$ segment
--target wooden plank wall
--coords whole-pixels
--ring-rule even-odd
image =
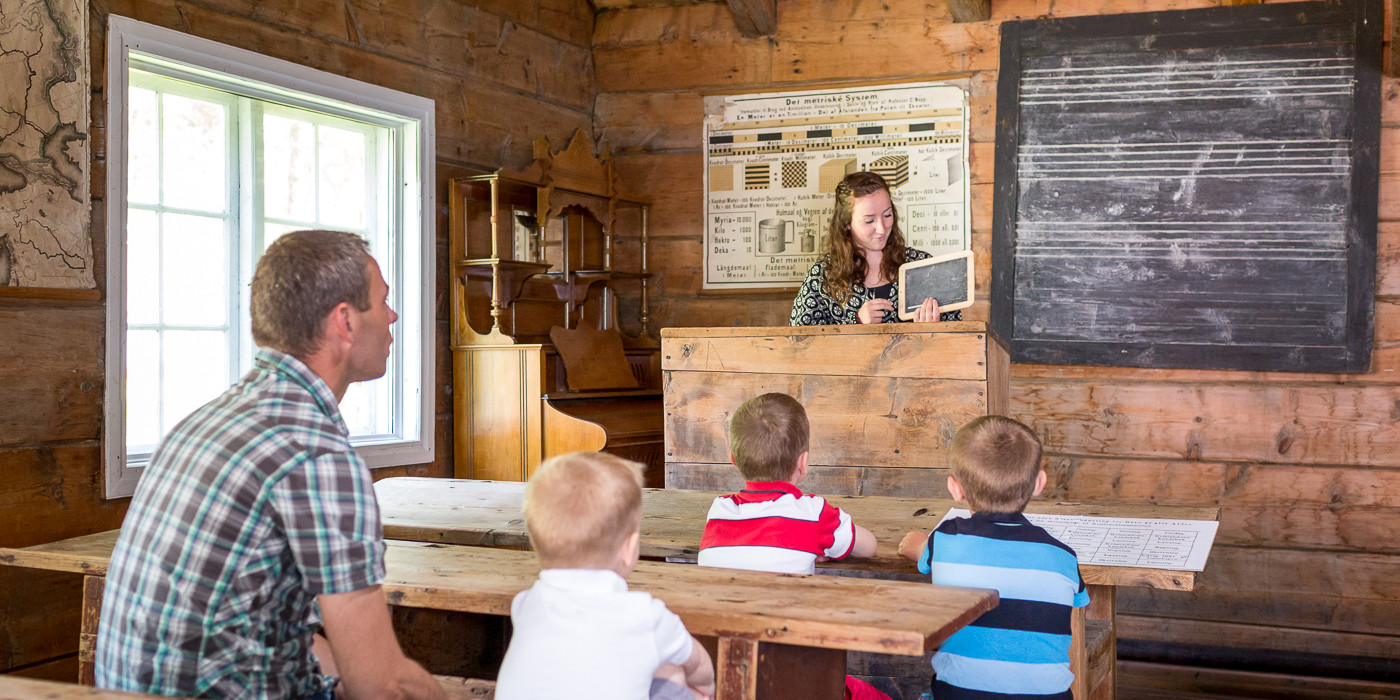
[[[1032,425],[1045,441],[1052,498],[1096,502],[1222,506],[1221,532],[1201,590],[1192,594],[1128,589],[1119,594],[1120,638],[1393,659],[1400,651],[1400,540],[1393,536],[1400,514],[1400,275],[1400,86],[1388,76],[1384,85],[1381,200],[1374,367],[1369,373],[1353,375],[1161,370],[1012,365],[1010,413]],[[788,318],[791,294],[707,296],[701,294],[703,215],[702,94],[793,89],[846,81],[971,78],[972,245],[978,256],[978,296],[988,295],[998,23],[1012,19],[1213,7],[1231,1],[1199,0],[993,0],[991,21],[953,24],[944,3],[919,0],[781,0],[775,35],[747,40],[739,34],[725,4],[603,10],[597,16],[593,52],[599,87],[595,128],[618,157],[627,184],[652,197],[653,318],[659,326],[776,325]],[[984,300],[965,316],[986,321],[989,308]]]
[[[106,251],[103,193],[105,188],[105,31],[108,14],[118,14],[362,80],[433,98],[437,104],[438,258],[436,463],[376,471],[376,476],[451,476],[451,356],[448,350],[446,202],[446,179],[531,162],[533,138],[542,133],[561,145],[576,128],[589,127],[596,90],[590,50],[594,13],[587,0],[416,0],[396,3],[363,0],[95,0],[89,4],[92,69],[93,223],[94,253],[101,262]],[[127,500],[103,501],[100,454],[103,408],[104,303],[68,305],[0,300],[0,546],[25,546],[119,527]],[[0,670],[74,680],[80,583],[77,577],[40,578],[0,567]],[[105,270],[98,262],[98,284],[104,284]]]

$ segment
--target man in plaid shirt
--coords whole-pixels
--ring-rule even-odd
[[[332,698],[338,672],[341,696],[353,698],[446,697],[432,677],[400,652],[380,586],[384,576],[384,549],[380,518],[368,468],[352,449],[338,405],[350,384],[383,376],[397,315],[388,305],[388,287],[361,237],[341,232],[303,231],[281,236],[260,259],[251,284],[252,331],[259,348],[252,371],[226,393],[187,417],[164,439],[138,485],[108,570],[96,656],[97,683],[101,687],[161,694],[221,698]]]

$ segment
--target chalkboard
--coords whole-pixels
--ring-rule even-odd
[[[938,301],[940,313],[962,309],[971,306],[974,301],[973,253],[968,250],[902,264],[898,270],[899,294],[899,317],[903,320],[913,320],[915,312],[927,298],[933,298]]]
[[[993,221],[992,324],[1019,362],[1364,373],[1369,367],[1373,331],[1379,137],[1382,6],[1378,0],[1276,4],[1002,23]]]

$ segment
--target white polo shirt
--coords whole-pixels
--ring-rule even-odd
[[[692,638],[677,615],[648,593],[629,591],[625,580],[612,570],[544,569],[535,585],[515,596],[512,605],[513,634],[497,680],[496,700],[556,700],[563,697],[578,700],[647,700],[654,671],[664,663],[683,664],[690,657]]]

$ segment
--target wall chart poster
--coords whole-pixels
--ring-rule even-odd
[[[865,169],[881,174],[890,184],[907,244],[935,255],[966,250],[969,245],[967,118],[967,91],[949,83],[908,83],[904,84],[792,92],[705,97],[706,201],[705,264],[704,289],[796,288],[821,252],[833,206],[834,187],[848,174]]]

